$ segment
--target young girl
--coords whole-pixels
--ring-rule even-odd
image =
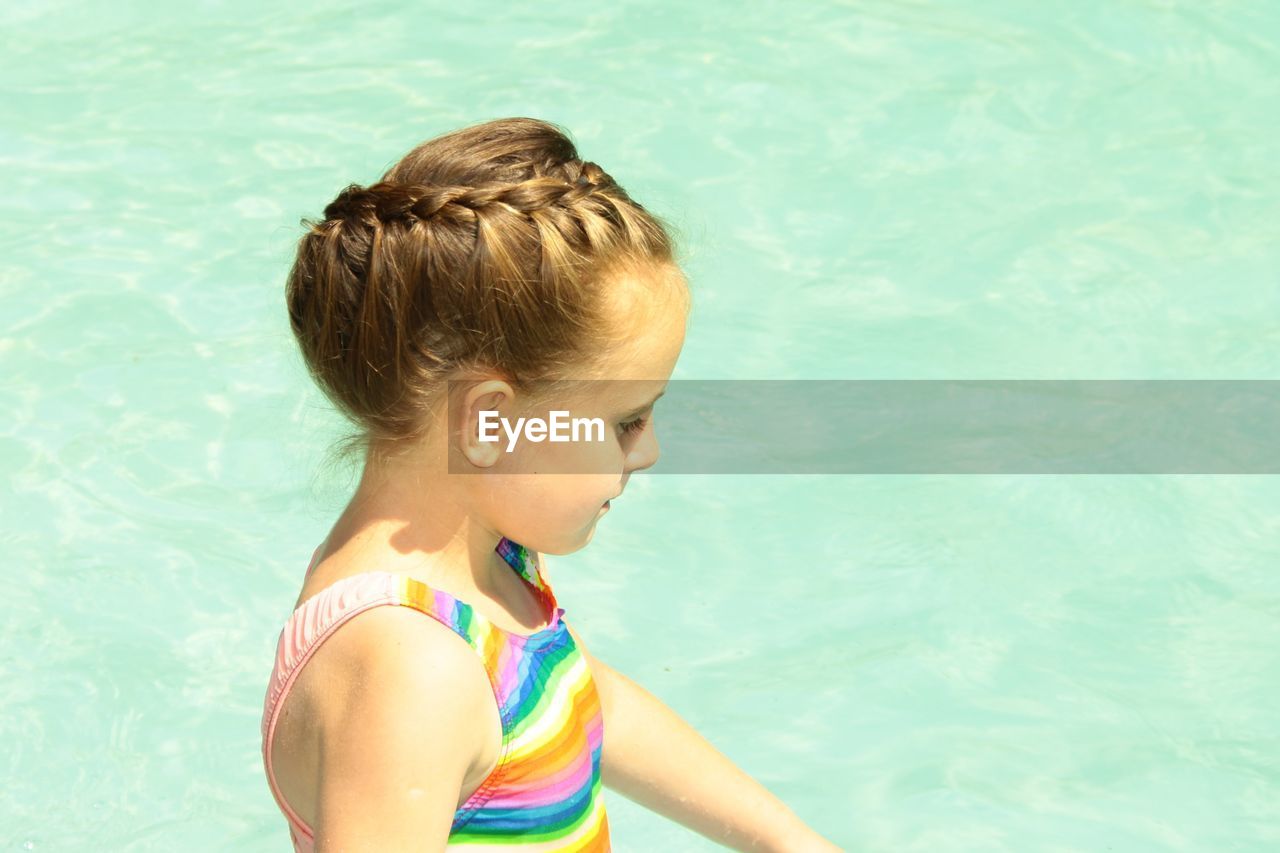
[[[645,689],[593,656],[557,604],[542,554],[568,554],[585,546],[631,476],[659,458],[651,411],[681,352],[690,298],[667,228],[593,163],[580,159],[572,142],[553,124],[515,117],[462,128],[419,145],[371,187],[347,186],[302,237],[286,289],[290,320],[310,372],[326,395],[359,429],[342,447],[363,452],[363,475],[351,502],[313,555],[294,610],[281,631],[261,721],[263,758],[270,790],[285,815],[296,851],[609,850],[610,838],[602,785],[737,850],[830,851],[833,847]],[[603,441],[484,441],[483,419],[544,411],[555,406],[604,421]]]

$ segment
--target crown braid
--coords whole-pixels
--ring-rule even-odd
[[[516,183],[496,183],[478,187],[458,185],[448,186],[404,185],[381,181],[366,187],[350,184],[324,209],[325,219],[356,221],[371,226],[396,222],[410,223],[439,217],[446,220],[471,221],[479,210],[496,205],[527,216],[553,206],[569,209],[598,189],[617,186],[610,177],[595,163],[583,162],[577,178],[572,182],[549,176],[540,176]]]

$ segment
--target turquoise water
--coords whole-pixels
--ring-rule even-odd
[[[639,199],[681,224],[697,302],[677,378],[1276,378],[1280,326],[1279,5],[1259,3],[665,3],[493,5],[320,3],[7,4],[1,55],[0,403],[6,596],[0,638],[1,850],[288,850],[287,830],[262,777],[257,726],[272,653],[310,555],[345,502],[350,482],[316,470],[340,425],[305,378],[285,321],[281,289],[299,227],[350,181],[369,182],[418,141],[465,123],[515,114],[555,120]],[[646,685],[822,832],[851,851],[1268,851],[1280,843],[1280,486],[1269,476],[637,476],[587,548],[556,563],[556,593],[594,653]],[[605,794],[618,851],[720,848],[614,794]]]

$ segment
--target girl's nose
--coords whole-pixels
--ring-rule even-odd
[[[660,455],[660,449],[655,430],[652,424],[649,424],[631,448],[626,457],[624,466],[626,471],[643,470],[655,464]]]

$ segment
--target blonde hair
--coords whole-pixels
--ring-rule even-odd
[[[569,136],[554,124],[531,118],[505,118],[458,129],[419,144],[373,185],[348,185],[324,210],[324,221],[302,220],[308,231],[301,237],[285,291],[290,321],[309,372],[329,400],[358,428],[339,443],[339,458],[357,451],[389,459],[394,449],[419,438],[448,378],[461,371],[484,367],[502,373],[515,386],[559,375],[608,347],[610,331],[605,314],[620,272],[675,266],[672,226],[637,203],[597,163],[581,160]]]

